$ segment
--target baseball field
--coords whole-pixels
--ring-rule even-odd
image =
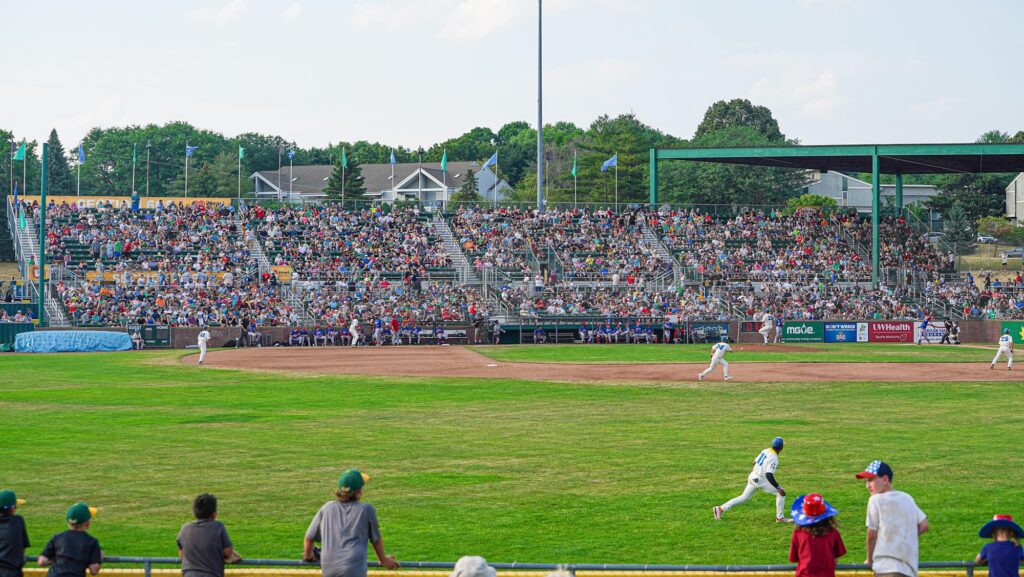
[[[851,562],[863,561],[865,487],[853,475],[874,458],[884,459],[895,468],[894,487],[911,493],[931,519],[931,530],[921,539],[922,560],[971,560],[981,544],[975,531],[996,512],[1024,515],[1018,480],[1024,464],[1018,441],[1024,422],[1024,392],[1018,372],[989,371],[992,350],[962,346],[815,345],[770,347],[744,346],[728,356],[736,379],[724,384],[720,371],[702,383],[694,379],[709,355],[707,346],[613,346],[434,348],[212,351],[203,367],[189,351],[76,355],[6,355],[2,361],[0,437],[3,449],[0,483],[29,502],[18,510],[27,520],[35,554],[62,525],[63,510],[80,498],[101,509],[91,530],[110,555],[172,556],[178,527],[190,518],[190,499],[204,490],[218,495],[221,515],[243,557],[299,558],[304,529],[343,469],[354,465],[372,476],[364,498],[377,507],[387,549],[401,560],[452,561],[463,554],[482,554],[493,562],[692,563],[785,563],[791,528],[774,523],[774,499],[762,494],[714,522],[710,509],[742,491],[752,458],[778,434],[787,439],[777,477],[792,497],[817,490],[837,507]]]

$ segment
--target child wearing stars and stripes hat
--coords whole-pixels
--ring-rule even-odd
[[[847,552],[840,534],[835,517],[839,512],[818,493],[812,493],[797,497],[791,508],[791,516],[796,527],[792,535],[789,561],[798,563],[795,577],[835,577],[836,560]]]
[[[1016,523],[1011,515],[995,515],[993,519],[984,525],[979,532],[979,537],[994,539],[990,542],[986,543],[976,558],[975,563],[981,565],[989,565],[989,577],[1019,577],[1021,561],[1024,560],[1024,551],[1018,541],[1024,536],[1024,529]]]

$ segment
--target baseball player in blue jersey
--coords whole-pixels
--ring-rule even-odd
[[[780,437],[776,437],[772,442],[771,447],[765,449],[754,459],[752,471],[748,476],[747,484],[742,494],[720,506],[713,506],[714,519],[720,520],[726,511],[749,500],[758,489],[776,496],[776,523],[791,523],[792,519],[784,517],[786,492],[779,484],[775,478],[775,474],[779,460],[779,456],[784,446],[784,440]]]
[[[1012,371],[1012,365],[1013,359],[1012,355],[1013,349],[1013,340],[1009,329],[1004,329],[1003,333],[999,339],[998,343],[999,347],[990,367],[992,369],[994,369],[996,363],[1002,355],[1006,355],[1008,359],[1007,369]]]
[[[728,363],[724,358],[725,353],[730,352],[732,349],[728,342],[728,336],[721,336],[721,342],[715,344],[711,349],[712,355],[710,364],[708,368],[698,375],[698,380],[703,381],[705,376],[709,374],[719,365],[723,367],[724,380],[728,381],[732,379],[728,371]]]

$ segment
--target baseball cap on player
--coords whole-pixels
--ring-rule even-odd
[[[771,447],[774,449],[779,450],[784,447],[784,441],[782,437],[776,437],[772,440]]]
[[[1000,528],[1012,529],[1018,539],[1024,536],[1024,531],[1013,519],[1012,515],[999,515],[997,514],[979,530],[979,537],[986,538],[990,538],[994,530]]]
[[[1010,334],[1010,329],[1007,328],[1003,330],[1003,334],[1007,335]]]
[[[9,509],[19,506],[25,503],[25,500],[16,498],[15,492],[12,490],[6,489],[0,492],[0,510]]]
[[[85,502],[78,502],[70,507],[67,511],[66,518],[67,522],[73,525],[78,525],[88,521],[98,512],[97,508],[88,506]]]
[[[339,476],[338,483],[338,488],[342,490],[357,491],[361,489],[371,478],[367,475],[362,473],[358,470],[353,468],[345,471]]]
[[[888,476],[891,482],[893,478],[893,471],[887,463],[879,460],[874,460],[861,472],[856,475],[856,478],[861,479],[870,479],[882,476]]]
[[[812,525],[828,518],[835,516],[838,512],[833,506],[823,499],[822,495],[818,493],[813,493],[802,495],[795,500],[791,507],[791,516],[795,524],[799,526],[805,526]]]
[[[724,335],[723,334],[720,338],[720,341],[723,342],[728,342],[729,338],[728,336]]]

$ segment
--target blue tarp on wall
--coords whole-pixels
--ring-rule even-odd
[[[122,332],[98,331],[38,331],[34,332],[17,334],[15,344],[15,351],[41,353],[64,352],[124,351],[132,349],[132,343],[129,335]]]

